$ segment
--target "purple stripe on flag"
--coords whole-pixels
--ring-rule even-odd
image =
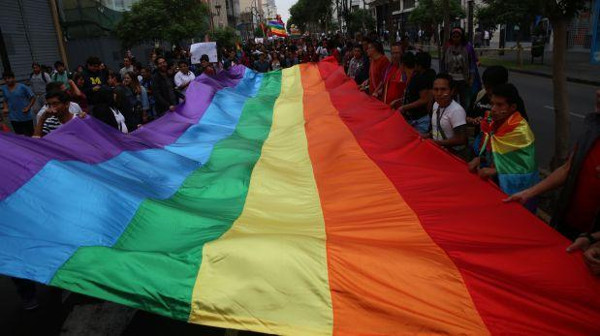
[[[196,124],[204,114],[215,93],[222,88],[235,86],[243,78],[246,68],[243,66],[236,66],[228,71],[223,71],[214,77],[200,76],[187,90],[188,98],[187,103],[179,105],[176,111],[148,124],[136,131],[126,135],[113,128],[103,126],[101,122],[90,117],[70,122],[42,139],[34,139],[7,133],[0,134],[0,165],[2,169],[0,176],[0,200],[4,199],[19,188],[38,172],[51,160],[67,161],[72,160],[90,163],[99,163],[110,159],[125,151],[134,151],[152,148],[161,148],[173,143],[191,126]],[[94,128],[94,132],[86,131]],[[212,94],[205,93],[212,90]]]

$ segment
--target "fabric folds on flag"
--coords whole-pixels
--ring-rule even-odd
[[[467,173],[466,166],[430,141],[421,139],[398,113],[360,91],[335,62],[325,61],[262,74],[237,66],[215,77],[201,76],[188,87],[186,102],[175,111],[126,136],[92,118],[75,119],[41,140],[0,133],[0,272],[105,299],[191,323],[285,335],[498,334],[595,334],[600,316],[600,281],[588,273],[580,255],[563,252],[569,242],[518,204],[503,204],[506,195],[493,185]]]

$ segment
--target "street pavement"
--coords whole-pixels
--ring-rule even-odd
[[[541,168],[548,168],[554,152],[554,115],[553,88],[552,79],[535,75],[519,73],[511,71],[509,77],[509,81],[516,86],[525,104],[530,120],[530,125],[536,137],[536,151],[538,162]],[[595,92],[598,88],[592,85],[568,82],[567,86],[570,111],[570,140],[571,146],[584,129],[584,118],[586,114],[594,112],[595,104]],[[438,71],[438,59],[434,59],[431,67]],[[480,74],[486,69],[481,67]]]
[[[554,149],[554,129],[555,125],[554,118],[554,110],[552,80],[547,78],[517,73],[510,73],[510,80],[518,89],[525,103],[530,120],[531,127],[536,137],[536,148],[538,161],[541,167],[548,167],[553,155]],[[595,92],[598,88],[594,86],[569,82],[567,83],[569,104],[570,140],[571,145],[584,130],[584,118],[586,114],[594,112],[595,104]]]

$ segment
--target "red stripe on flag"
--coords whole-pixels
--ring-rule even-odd
[[[411,208],[415,211],[428,234],[450,257],[459,269],[481,317],[492,334],[596,334],[600,313],[600,279],[590,275],[583,262],[581,253],[568,254],[564,251],[569,242],[518,204],[502,204],[505,195],[477,177],[468,173],[464,163],[445,153],[430,141],[422,141],[398,113],[389,109],[373,98],[357,93],[355,83],[348,78],[337,64],[321,61],[319,68],[332,102],[345,124],[352,132],[362,148],[387,176]]]

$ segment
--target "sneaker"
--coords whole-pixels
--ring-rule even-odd
[[[36,298],[31,298],[33,299],[28,299],[23,301],[23,309],[26,310],[31,310],[35,309],[39,307],[39,303]]]

